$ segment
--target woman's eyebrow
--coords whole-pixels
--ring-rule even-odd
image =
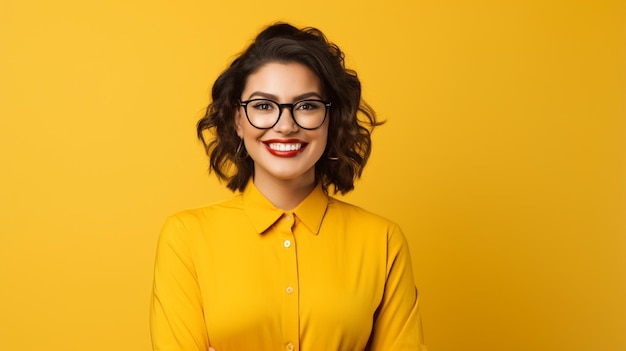
[[[255,91],[248,96],[248,99],[253,99],[251,98],[257,97],[269,99],[277,101],[280,100],[278,96],[273,94],[260,91]],[[322,99],[322,97],[319,93],[315,92],[307,92],[294,97],[292,101],[294,102],[313,97],[315,98]]]

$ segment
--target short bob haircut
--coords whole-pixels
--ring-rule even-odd
[[[320,30],[310,27],[300,29],[285,23],[277,23],[262,30],[249,47],[233,61],[231,65],[218,77],[212,88],[212,101],[208,107],[205,114],[197,123],[197,136],[203,144],[210,159],[209,171],[215,172],[219,179],[228,182],[227,187],[233,191],[243,191],[254,172],[254,162],[242,148],[240,139],[236,132],[234,120],[248,76],[264,65],[271,62],[288,63],[298,63],[307,67],[319,77],[323,91],[331,105],[329,112],[329,125],[326,149],[315,165],[316,181],[321,183],[326,192],[332,187],[334,193],[340,192],[344,194],[354,189],[354,181],[360,177],[371,152],[371,132],[374,127],[380,124],[373,109],[361,99],[361,85],[356,72],[345,67],[344,54],[338,46],[328,41]]]

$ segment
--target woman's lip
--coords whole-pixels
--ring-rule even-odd
[[[304,150],[308,144],[300,140],[296,139],[284,139],[282,140],[274,139],[262,141],[268,152],[275,156],[282,157],[293,157],[304,151]]]
[[[305,142],[299,139],[269,139],[267,140],[266,140],[261,141],[266,144],[271,143],[280,143],[289,144],[298,143],[305,144]]]

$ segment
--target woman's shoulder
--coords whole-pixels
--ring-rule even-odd
[[[243,209],[242,203],[241,194],[237,194],[232,198],[227,200],[223,200],[195,208],[186,209],[175,213],[170,216],[170,219],[176,219],[183,222],[194,221],[213,221],[230,217],[241,213]]]
[[[394,229],[398,229],[398,225],[393,221],[381,215],[377,214],[357,205],[343,201],[333,197],[329,197],[328,210],[328,215],[334,217],[336,216],[350,222],[359,223],[363,225],[382,226]]]

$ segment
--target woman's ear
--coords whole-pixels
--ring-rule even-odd
[[[240,109],[236,109],[238,110],[235,112],[234,120],[235,128],[237,135],[241,138],[243,138],[242,115],[240,112]]]

